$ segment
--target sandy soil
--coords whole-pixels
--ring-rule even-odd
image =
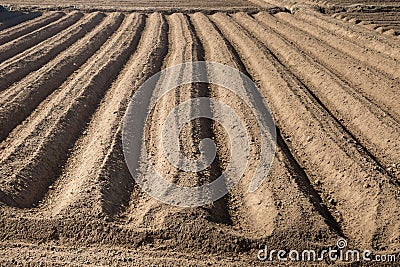
[[[248,266],[312,266],[306,263],[259,262],[256,254],[263,245],[288,249],[319,249],[334,246],[339,238],[346,238],[349,248],[369,249],[375,254],[400,254],[400,242],[400,45],[397,33],[399,18],[395,1],[365,1],[356,12],[352,1],[260,1],[231,0],[227,3],[220,1],[167,1],[100,3],[96,7],[81,0],[71,11],[70,2],[45,1],[37,4],[17,0],[20,8],[0,15],[0,265],[13,266],[18,264],[51,265],[207,266],[211,265]],[[141,84],[155,73],[168,67],[190,61],[211,61],[234,67],[249,76],[260,89],[256,92],[247,92],[248,97],[265,100],[276,123],[277,135],[276,155],[266,179],[258,190],[250,194],[247,189],[261,152],[260,131],[250,108],[229,90],[216,85],[190,84],[177,87],[158,102],[143,128],[143,142],[138,148],[137,176],[147,177],[149,160],[169,180],[184,186],[196,186],[215,180],[225,169],[235,148],[231,146],[226,130],[218,124],[204,119],[194,120],[182,129],[178,145],[189,159],[198,158],[200,141],[205,138],[214,139],[217,150],[216,160],[205,170],[191,173],[179,170],[169,162],[161,147],[162,124],[175,106],[191,98],[209,97],[225,103],[238,113],[251,139],[247,169],[240,183],[224,197],[204,207],[182,208],[161,203],[143,192],[133,179],[125,163],[122,147],[123,119],[130,100]],[[166,84],[176,81],[162,76],[158,82]],[[359,263],[339,262],[339,266],[359,266]],[[209,76],[221,75],[217,70],[208,69]],[[189,112],[197,113],[200,107],[192,105]],[[246,83],[240,76],[236,78],[236,84]],[[148,101],[156,94],[150,90]],[[319,266],[336,263],[323,261]]]

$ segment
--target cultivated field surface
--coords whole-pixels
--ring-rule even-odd
[[[49,0],[47,1],[18,1],[2,2],[16,8],[29,10],[36,9],[49,10],[72,9],[76,9],[90,11],[96,10],[115,11],[158,11],[162,10],[169,13],[181,10],[189,10],[214,11],[218,10],[222,11],[239,10],[256,10],[260,8],[260,4],[264,7],[273,7],[273,5],[268,4],[261,0],[231,0],[227,1],[217,0],[205,0],[201,1],[191,0],[127,0],[111,1],[103,0],[92,2],[83,0],[83,1],[62,0],[60,1]]]
[[[318,8],[322,8],[327,13],[332,14],[333,17],[347,21],[351,23],[360,25],[369,29],[372,29],[390,36],[400,36],[400,1],[377,1],[373,0],[367,1],[362,1],[330,0],[326,1],[314,0],[312,2],[317,4]]]
[[[92,5],[84,1],[47,1],[13,1],[10,5],[11,11],[0,12],[0,265],[32,264],[114,265],[147,266],[152,264],[163,266],[245,266],[250,265],[279,266],[275,263],[258,262],[257,251],[266,244],[272,249],[319,249],[335,245],[339,238],[347,239],[349,248],[371,250],[375,254],[400,254],[400,23],[399,1],[281,1],[208,0],[200,1],[99,1]],[[184,208],[164,204],[145,193],[132,178],[124,159],[122,139],[124,115],[131,99],[142,83],[159,71],[178,64],[193,61],[217,62],[240,70],[256,83],[258,90],[245,92],[249,98],[265,100],[276,125],[276,153],[268,175],[258,190],[251,193],[247,190],[261,153],[260,132],[250,107],[225,87],[200,83],[182,85],[165,95],[149,113],[138,152],[147,149],[149,154],[139,153],[137,176],[148,176],[147,162],[152,162],[163,176],[178,184],[190,187],[213,181],[224,172],[233,154],[243,153],[230,144],[236,140],[220,124],[204,119],[193,120],[182,129],[177,145],[190,160],[198,158],[200,140],[210,138],[216,143],[216,158],[207,169],[197,172],[185,172],[170,164],[161,146],[162,124],[175,106],[192,98],[207,97],[225,103],[236,112],[247,130],[250,154],[244,175],[237,186],[224,197],[207,206]],[[211,67],[207,72],[210,76],[222,75]],[[174,82],[161,76],[157,83]],[[239,75],[235,82],[245,84]],[[200,108],[192,104],[191,113]],[[340,262],[341,266],[359,266]],[[150,89],[149,98],[156,93]]]

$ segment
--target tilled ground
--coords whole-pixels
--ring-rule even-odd
[[[198,7],[191,6],[180,12],[166,12],[162,9],[144,12],[66,11],[15,11],[0,18],[0,241],[0,260],[6,264],[31,263],[119,264],[244,265],[257,264],[257,250],[266,243],[272,247],[300,250],[333,246],[340,237],[346,238],[351,248],[370,249],[377,253],[400,253],[400,193],[400,44],[395,36],[386,36],[362,27],[341,21],[308,8],[261,7],[254,3],[236,0],[226,6],[235,8],[227,12],[218,1],[205,1]],[[163,204],[144,193],[132,178],[125,163],[122,148],[122,125],[125,112],[132,96],[144,81],[162,69],[189,61],[213,61],[237,68],[256,82],[260,91],[249,93],[249,97],[264,98],[273,115],[277,129],[276,155],[269,173],[261,187],[253,193],[246,191],[260,151],[259,129],[255,126],[251,111],[225,88],[200,84],[180,86],[162,99],[151,113],[144,131],[144,143],[150,156],[139,153],[138,175],[146,176],[146,163],[149,159],[170,180],[188,187],[214,180],[225,169],[231,153],[238,153],[229,144],[226,132],[219,125],[203,120],[195,120],[182,130],[180,145],[189,158],[197,158],[200,139],[212,137],[217,145],[217,161],[201,173],[186,173],[178,170],[168,162],[160,147],[161,125],[175,105],[195,97],[210,97],[225,103],[238,112],[252,139],[247,173],[236,188],[225,197],[208,206],[195,208],[179,208]],[[225,11],[197,12],[202,4]],[[220,75],[211,68],[208,75]],[[161,78],[160,83],[174,82]]]
[[[388,12],[371,12],[367,13],[361,12],[349,12],[337,13],[333,15],[334,17],[348,21],[355,24],[361,25],[367,28],[375,30],[380,33],[391,36],[400,36],[400,11],[395,12],[392,10]],[[400,10],[400,8],[397,9]]]
[[[400,1],[379,1],[371,0],[367,1],[331,0],[327,1],[317,0],[311,0],[315,3],[327,13],[332,13],[332,16],[339,19],[371,29],[375,30],[380,33],[391,36],[400,36]]]
[[[260,3],[265,7],[274,7],[261,0],[231,0],[227,1],[221,0],[206,0],[202,1],[190,0],[136,0],[132,1],[124,0],[112,1],[102,0],[98,1],[94,4],[87,0],[79,1],[64,0],[60,1],[49,0],[47,1],[34,2],[30,1],[7,1],[2,3],[19,10],[31,11],[32,9],[39,10],[73,10],[75,9],[89,11],[121,11],[132,12],[136,11],[147,12],[161,11],[169,13],[186,10],[209,12],[222,11],[231,11],[240,10],[255,11],[260,8]]]

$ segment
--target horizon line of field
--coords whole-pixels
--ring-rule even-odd
[[[184,7],[172,7],[168,6],[164,7],[153,7],[145,8],[141,7],[127,8],[114,8],[98,6],[94,7],[86,6],[79,7],[67,6],[59,7],[61,6],[47,7],[29,6],[18,5],[15,10],[8,13],[15,13],[15,16],[11,15],[15,20],[9,22],[17,23],[17,21],[27,19],[27,14],[32,14],[32,16],[37,16],[45,12],[71,12],[73,11],[86,13],[99,12],[110,13],[114,12],[129,13],[135,13],[150,14],[156,12],[160,13],[164,15],[169,15],[174,13],[178,13],[190,14],[200,12],[210,15],[219,12],[231,13],[240,12],[255,13],[263,11],[273,13],[282,12],[287,9],[283,7],[273,6],[260,7],[262,6],[224,7]]]
[[[53,175],[50,176],[56,175],[60,162],[64,162],[68,159],[69,155],[69,149],[73,147],[76,141],[79,137],[82,132],[84,132],[85,126],[91,119],[92,115],[90,114],[94,114],[94,113],[100,104],[101,106],[101,99],[105,96],[106,92],[111,85],[114,78],[117,78],[119,74],[118,71],[122,66],[124,66],[134,52],[136,47],[138,46],[139,40],[136,41],[138,42],[133,42],[132,45],[127,51],[121,58],[122,59],[118,61],[113,69],[112,74],[113,79],[111,79],[107,81],[103,88],[99,89],[100,91],[100,95],[96,97],[97,98],[93,100],[95,104],[95,108],[91,108],[91,113],[83,120],[75,123],[79,125],[74,135],[67,145],[63,150],[62,154],[58,162],[52,162],[53,166]],[[28,113],[20,119],[20,123],[22,123],[20,126],[16,127],[14,126],[10,127],[9,131],[8,131],[7,135],[11,134],[11,137],[13,137],[12,132],[16,132],[17,133],[20,131],[24,131],[24,127],[28,128],[29,124],[29,115]],[[369,157],[369,155],[373,155],[375,154],[367,149],[368,145],[360,144],[360,141],[360,140],[354,140],[357,135],[358,137],[358,133],[353,130],[353,131],[345,129],[347,128],[341,124],[339,124],[339,127],[343,127],[348,133],[352,133],[351,136],[351,140],[352,138],[354,143],[360,145],[361,149],[363,152],[367,154],[366,157]],[[5,202],[12,206],[18,206],[31,207],[35,206],[35,203],[39,203],[40,199],[33,200],[35,201],[30,200],[24,203],[24,202],[24,197],[20,198],[22,202],[18,203],[12,203],[16,200],[12,200],[12,197],[9,196],[7,200]],[[44,180],[48,180],[42,184],[38,187],[38,195],[41,196],[47,192],[48,188],[54,181],[49,177],[44,177]],[[287,155],[293,158],[299,158],[296,154],[297,147],[292,147],[290,146],[290,142],[288,142],[288,147],[290,148],[292,155]],[[115,25],[114,23],[114,28],[117,27],[123,23],[122,20],[122,16],[123,18],[124,16],[126,21],[126,16],[120,15],[116,16],[118,21]],[[81,66],[88,66],[89,64],[82,62],[81,65],[77,65],[72,71],[70,71],[71,75],[74,71],[79,71],[81,68]],[[92,57],[98,54],[97,51],[98,48],[94,48],[89,54],[90,55],[86,57],[91,59],[88,60],[91,61]],[[389,114],[387,112],[383,112],[387,114],[388,114],[389,119],[393,117],[394,122],[391,122],[395,124],[399,122],[397,119],[396,114]],[[54,93],[49,91],[47,95],[43,95],[41,101],[37,101],[39,107],[40,103],[44,101],[48,98],[50,94]],[[302,77],[301,75],[297,74],[297,79],[304,81],[303,85],[309,84],[310,83],[303,80],[305,80],[304,76]],[[372,161],[374,165],[379,167],[379,169],[382,165],[380,162],[373,158],[371,161]],[[286,71],[292,72],[293,68],[294,67],[288,67],[287,64],[281,64],[288,70]],[[4,147],[6,146],[7,140],[10,141],[10,136],[8,138],[4,138],[2,146]],[[273,52],[271,53],[276,56],[278,62],[282,62],[278,58],[282,58],[282,55],[279,55]],[[340,121],[333,113],[329,113],[329,115],[333,117],[336,122]],[[299,166],[302,166],[302,168],[306,169],[306,173],[308,168],[304,166],[301,165],[305,164],[299,160]],[[18,79],[17,79],[12,83],[17,84],[23,80],[25,79],[23,77],[22,80]],[[47,59],[49,63],[46,64],[50,64],[53,59],[50,57]],[[67,134],[67,127],[66,129],[65,127],[63,135]],[[305,87],[310,89],[311,90],[314,88],[311,86],[305,86]],[[54,86],[53,90],[57,91],[58,86]],[[102,48],[103,46],[100,42],[97,46]],[[32,111],[38,107],[29,107]],[[41,43],[40,41],[35,47],[40,48],[38,47]],[[37,66],[37,70],[40,70],[41,66]],[[362,139],[361,142],[367,142],[368,144],[368,138],[367,141],[363,140]],[[26,102],[25,105],[28,106],[30,102]],[[144,22],[143,21],[144,25],[146,22],[146,18],[145,20],[143,16]],[[270,47],[266,46],[266,49],[270,49],[272,51]],[[322,103],[323,101],[324,100],[320,100],[317,102]],[[139,29],[145,26],[139,26],[138,29]],[[122,31],[120,27],[122,26],[120,26],[118,31]],[[4,91],[8,90],[8,88],[4,88]],[[28,181],[30,176],[28,171]],[[112,36],[113,36],[117,35],[114,32]],[[2,162],[4,162],[4,158],[2,158]],[[390,57],[388,57],[387,60],[390,60]],[[380,74],[380,77],[385,77]],[[67,76],[63,79],[67,79],[68,77]],[[380,105],[377,105],[378,108],[380,108]],[[19,136],[16,133],[15,137]],[[384,167],[385,170],[389,167]],[[311,98],[317,96],[310,96]],[[28,189],[29,192],[29,186],[25,190]],[[135,33],[141,35],[141,33]],[[68,49],[66,46],[64,49]],[[239,52],[238,55],[242,55]],[[388,74],[384,74],[386,75],[390,75],[390,73]],[[325,106],[324,109],[328,109]],[[285,132],[284,128],[283,130],[282,128],[283,132]],[[375,158],[379,158],[376,155]],[[217,28],[219,27],[214,24]],[[20,204],[22,203],[23,203],[25,204],[21,205]],[[91,26],[93,28],[94,26],[95,25]],[[121,38],[123,37],[119,37],[117,38]],[[104,38],[104,42],[106,42],[105,40]],[[103,66],[107,66],[107,62],[106,65]],[[93,85],[89,85],[89,87]],[[1,93],[3,96],[3,92]],[[23,190],[24,192],[24,188],[22,188]],[[140,40],[140,37],[136,37],[139,38]],[[80,53],[82,53],[81,50]],[[23,122],[26,121],[26,123]],[[25,133],[28,134],[28,132]],[[296,46],[298,45],[297,43]],[[104,50],[103,53],[104,55]],[[115,67],[118,66],[120,67]],[[149,75],[151,74],[146,74]],[[30,135],[25,135],[28,136]],[[12,162],[12,157],[11,160]],[[29,185],[29,180],[28,183]]]

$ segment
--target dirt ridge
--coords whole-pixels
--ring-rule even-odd
[[[370,249],[379,254],[399,252],[400,160],[399,156],[400,110],[398,102],[400,47],[396,39],[321,13],[337,7],[323,3],[302,5],[293,1],[232,1],[221,8],[218,1],[186,2],[180,7],[167,7],[171,1],[158,5],[155,0],[139,12],[121,12],[137,8],[122,0],[117,12],[104,12],[115,7],[109,6],[102,11],[91,12],[88,6],[65,7],[58,11],[44,11],[40,14],[18,11],[0,19],[0,42],[4,60],[0,64],[0,237],[0,265],[43,261],[49,264],[73,262],[79,264],[110,263],[112,258],[122,265],[159,264],[184,264],[269,265],[256,259],[257,253],[265,244],[271,249],[319,249],[334,246],[339,238],[346,238],[349,248]],[[246,128],[249,145],[245,172],[238,185],[222,198],[205,206],[184,208],[167,205],[146,194],[134,178],[149,178],[153,165],[167,180],[182,186],[202,185],[216,179],[226,168],[237,151],[238,138],[218,123],[203,118],[191,121],[182,128],[176,146],[191,161],[200,155],[200,141],[208,137],[215,143],[217,154],[212,164],[202,171],[186,172],[174,167],[162,149],[162,127],[170,112],[181,103],[197,97],[206,97],[224,103],[236,113]],[[181,81],[183,69],[174,77],[161,76],[139,101],[147,118],[137,126],[142,137],[134,140],[135,166],[126,166],[123,148],[124,122],[131,99],[147,79],[164,69],[181,63],[201,60],[223,64],[239,70],[256,83],[257,89],[248,88],[243,76],[229,77],[216,67],[207,66],[207,76],[232,80],[253,103],[249,104],[227,88],[207,83],[180,85],[164,96],[149,110],[156,97],[159,86]],[[265,114],[270,112],[275,123],[276,137],[275,157],[270,166],[258,165],[262,150],[262,138],[267,130],[259,127],[255,112]],[[251,193],[247,190],[258,167],[270,169],[259,189]],[[187,111],[196,116],[202,108],[215,117],[222,116],[212,103],[202,107],[194,102]],[[177,129],[181,115],[173,115],[170,126]],[[39,4],[36,9],[54,9]],[[208,12],[201,5],[210,5]],[[172,187],[165,192],[176,193]],[[194,70],[187,70],[189,75],[194,75]]]

